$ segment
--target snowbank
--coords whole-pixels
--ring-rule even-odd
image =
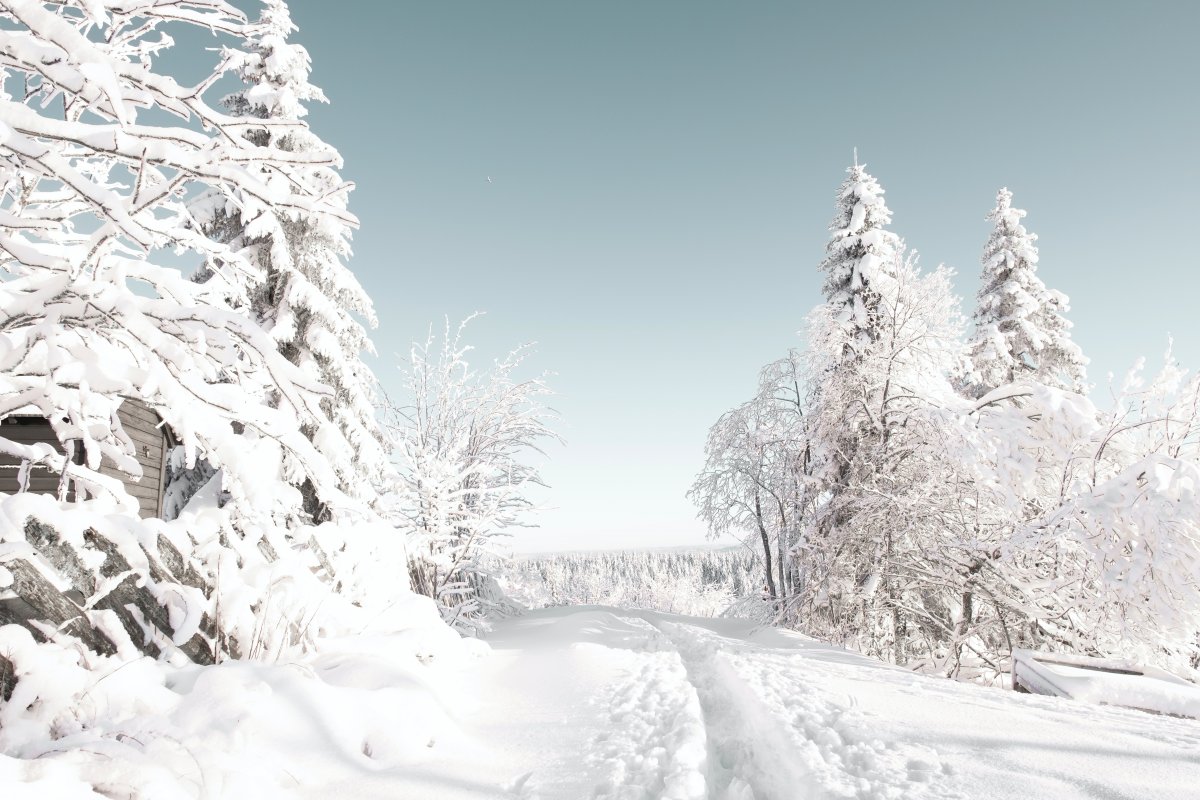
[[[169,798],[294,796],[296,788],[322,782],[348,768],[363,770],[387,769],[425,759],[437,743],[453,736],[458,693],[447,688],[445,676],[471,665],[487,646],[462,639],[444,624],[434,603],[409,591],[402,544],[392,527],[368,520],[290,530],[255,527],[200,494],[177,521],[143,520],[97,502],[61,504],[49,497],[25,494],[0,498],[0,619],[0,637],[0,775],[4,796]],[[49,625],[21,595],[15,578],[32,573],[70,623]],[[109,600],[116,586],[134,592],[139,604],[120,608]],[[203,644],[196,659],[183,645],[185,640]]]

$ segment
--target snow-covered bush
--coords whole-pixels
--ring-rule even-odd
[[[554,414],[542,404],[549,391],[542,378],[517,378],[528,348],[517,348],[484,372],[476,372],[465,359],[472,348],[461,340],[469,318],[452,335],[448,319],[440,343],[431,332],[425,342],[412,348],[406,376],[405,404],[388,409],[400,475],[400,483],[385,490],[384,509],[406,536],[413,589],[438,601],[448,621],[468,628],[483,610],[474,586],[488,571],[485,562],[498,556],[497,539],[509,535],[513,528],[525,525],[533,506],[528,493],[541,482],[537,469],[528,462],[545,440],[557,438],[548,426]]]

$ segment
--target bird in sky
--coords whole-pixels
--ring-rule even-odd
[[[493,179],[489,176],[487,177],[487,181],[489,184],[493,183]]]

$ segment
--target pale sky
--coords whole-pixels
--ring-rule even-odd
[[[533,366],[552,371],[567,447],[553,448],[543,473],[552,486],[539,530],[522,533],[513,544],[522,550],[672,545],[702,541],[705,533],[684,493],[700,466],[707,429],[721,413],[752,395],[758,368],[798,345],[803,316],[820,300],[818,274],[835,195],[854,148],[886,189],[896,232],[922,253],[923,264],[954,266],[969,315],[995,193],[1008,185],[1040,241],[1042,279],[1071,296],[1076,339],[1091,358],[1093,383],[1128,367],[1140,353],[1157,360],[1171,332],[1181,362],[1199,367],[1196,146],[1200,3],[1034,3],[552,2],[391,2],[295,0],[291,8],[330,106],[314,109],[309,122],[346,160],[343,176],[358,183],[350,205],[362,221],[351,265],[380,310],[375,370],[390,393],[400,389],[395,362],[432,322],[486,310],[470,337],[487,359],[522,341],[538,341]]]

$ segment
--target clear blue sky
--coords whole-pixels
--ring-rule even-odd
[[[397,390],[396,357],[434,321],[484,310],[472,337],[487,358],[521,341],[539,341],[535,366],[553,371],[568,447],[554,450],[544,473],[553,487],[541,528],[516,539],[518,549],[589,548],[696,542],[705,534],[683,494],[700,466],[706,430],[722,412],[751,395],[758,368],[798,344],[802,317],[820,300],[818,272],[833,201],[854,147],[886,189],[896,231],[923,253],[923,263],[955,266],[969,314],[995,192],[1007,184],[1040,240],[1043,280],[1071,296],[1076,339],[1091,358],[1094,383],[1145,354],[1156,360],[1172,332],[1182,363],[1200,367],[1197,163],[1200,4],[777,2],[390,2],[294,0],[292,11],[330,105],[312,110],[310,122],[346,159],[344,175],[358,184],[351,206],[361,219],[352,266],[380,309],[377,372],[387,388]]]

